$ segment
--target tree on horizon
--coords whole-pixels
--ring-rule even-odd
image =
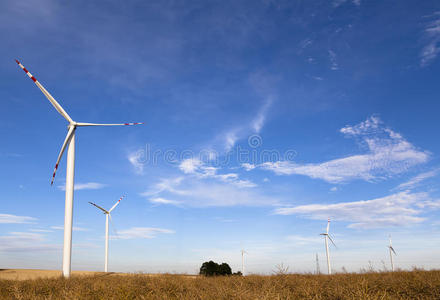
[[[226,263],[218,264],[214,262],[212,260],[208,262],[204,262],[201,267],[200,270],[199,274],[201,275],[208,276],[219,276],[232,275],[232,270],[228,264]]]

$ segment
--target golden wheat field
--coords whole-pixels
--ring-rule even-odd
[[[7,299],[440,299],[440,271],[422,271],[417,270],[409,272],[353,274],[319,275],[305,275],[295,274],[264,276],[254,275],[243,277],[236,276],[220,277],[187,276],[179,275],[164,275],[148,276],[141,274],[122,275],[118,274],[90,273],[94,275],[83,275],[75,274],[67,280],[60,277],[18,280],[0,279],[0,299]]]

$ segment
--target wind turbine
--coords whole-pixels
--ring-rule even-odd
[[[336,246],[329,234],[330,219],[328,219],[328,225],[327,223],[326,233],[322,233],[319,235],[323,235],[325,238],[325,243],[327,260],[328,272],[329,276],[331,274],[331,270],[330,257],[329,249],[328,240],[330,240],[332,244],[336,247]]]
[[[108,254],[109,234],[109,217],[112,222],[111,215],[111,211],[115,209],[115,208],[120,202],[123,198],[125,196],[123,196],[108,210],[106,210],[103,208],[94,203],[90,202],[89,203],[94,206],[103,211],[103,212],[106,216],[106,220],[105,239],[105,263],[104,272],[108,272]]]
[[[393,247],[392,248],[392,244],[391,235],[389,237],[389,247],[388,245],[390,255],[390,259],[392,271],[394,272],[394,267],[393,254],[394,252],[394,255],[397,255]]]
[[[321,272],[320,271],[319,260],[317,252],[316,255],[316,273],[318,276]]]
[[[67,278],[70,277],[71,271],[72,230],[73,214],[74,179],[75,149],[75,132],[77,127],[92,126],[114,126],[133,125],[144,124],[142,123],[103,124],[75,122],[65,111],[57,101],[52,96],[36,79],[18,60],[15,60],[17,63],[23,70],[34,82],[54,107],[68,122],[68,131],[58,156],[55,166],[51,182],[52,186],[59,163],[68,144],[66,177],[65,200],[65,209],[64,232],[63,261],[63,276]]]
[[[242,262],[242,273],[243,277],[245,274],[244,271],[245,273],[244,258],[244,254],[249,254],[243,249],[241,250]]]

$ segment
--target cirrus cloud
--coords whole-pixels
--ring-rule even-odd
[[[244,166],[248,171],[258,166],[263,169],[271,171],[278,175],[304,175],[316,179],[321,179],[331,183],[342,183],[358,179],[367,181],[371,181],[385,179],[406,171],[413,166],[427,162],[430,157],[430,152],[420,150],[410,143],[398,133],[388,128],[383,126],[381,120],[377,117],[372,116],[365,121],[355,126],[345,126],[339,131],[347,137],[356,139],[360,146],[366,148],[367,152],[363,154],[357,154],[319,163],[308,163],[302,164],[289,161],[283,161],[267,162],[254,166]]]
[[[9,214],[0,214],[0,223],[7,224],[7,223],[11,224],[15,224],[30,223],[34,222],[38,219],[31,217],[25,216],[21,216]]]
[[[301,215],[307,218],[319,220],[325,220],[329,217],[337,221],[345,221],[350,223],[347,227],[354,228],[377,228],[393,226],[406,226],[422,222],[426,219],[420,216],[425,208],[435,208],[439,201],[430,199],[428,193],[413,193],[405,191],[380,198],[350,202],[345,202],[330,204],[313,204],[290,207],[279,208],[274,211],[274,214],[283,215]]]
[[[167,229],[158,228],[150,227],[132,227],[132,228],[124,230],[118,231],[118,235],[116,237],[112,235],[112,239],[150,239],[154,238],[159,234],[171,234],[175,233],[175,231]]]

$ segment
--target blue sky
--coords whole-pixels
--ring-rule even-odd
[[[112,214],[117,234],[110,242],[110,271],[179,272],[195,273],[206,259],[229,263],[234,271],[240,269],[240,248],[247,249],[246,270],[253,273],[271,273],[280,262],[294,272],[314,271],[317,252],[324,272],[324,242],[318,233],[324,232],[328,216],[332,219],[331,230],[339,249],[331,249],[334,270],[358,271],[371,263],[377,270],[388,264],[388,234],[392,234],[398,268],[440,268],[436,255],[440,246],[439,198],[440,148],[438,137],[440,42],[440,4],[436,1],[341,1],[126,1],[78,1],[66,4],[51,0],[1,1],[0,6],[0,98],[0,155],[2,198],[0,213],[0,260],[3,268],[61,268],[64,209],[65,157],[62,161],[53,187],[49,186],[53,167],[66,132],[66,122],[13,60],[18,58],[58,101],[75,121],[104,123],[123,122],[146,122],[143,126],[77,129],[73,249],[73,270],[103,270],[105,218],[88,200],[108,208],[122,195],[128,195]]]

